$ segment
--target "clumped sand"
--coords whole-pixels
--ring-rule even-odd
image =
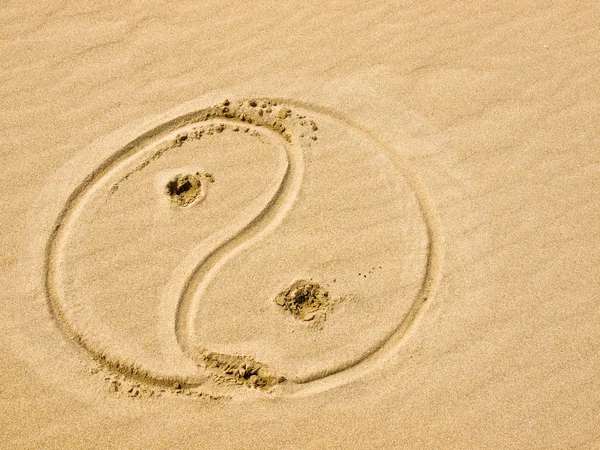
[[[187,174],[186,175],[178,174],[171,178],[165,187],[165,192],[175,204],[182,207],[186,207],[193,203],[201,200],[206,194],[206,183],[215,181],[210,173],[201,174],[199,171],[195,173]]]
[[[600,262],[599,64],[600,8],[596,1],[556,4],[535,2],[305,3],[265,2],[251,4],[17,4],[3,6],[0,142],[2,254],[0,448],[599,448],[600,340],[597,269]]]
[[[297,319],[304,322],[311,322],[311,325],[321,326],[325,320],[328,311],[333,307],[334,301],[330,296],[329,291],[323,288],[317,283],[305,280],[298,280],[285,290],[278,294],[274,301],[277,305]]]

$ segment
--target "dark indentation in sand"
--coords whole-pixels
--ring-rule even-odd
[[[176,204],[182,207],[186,207],[198,199],[204,197],[206,189],[205,183],[215,181],[211,174],[198,172],[194,174],[183,175],[179,174],[172,178],[166,185],[166,192]]]
[[[292,284],[289,288],[280,293],[275,299],[275,303],[289,313],[295,318],[304,322],[310,322],[320,326],[325,319],[327,314],[334,303],[328,291],[315,282],[303,280],[298,280]]]

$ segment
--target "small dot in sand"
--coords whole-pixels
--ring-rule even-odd
[[[199,198],[202,198],[205,190],[204,185],[205,183],[215,181],[211,174],[197,172],[194,174],[190,174],[184,175],[178,174],[170,180],[168,182],[165,188],[166,194],[170,197],[173,202],[182,207],[185,207],[191,204]]]
[[[325,314],[332,304],[329,292],[317,283],[311,281],[299,280],[294,283],[287,289],[279,294],[275,299],[275,303],[289,313],[295,318],[301,321],[308,322],[317,319],[324,319]]]

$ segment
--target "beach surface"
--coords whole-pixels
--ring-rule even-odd
[[[230,448],[600,449],[600,277],[600,59],[600,5],[596,2],[511,1],[496,5],[485,2],[266,2],[7,3],[0,7],[0,184],[0,280],[4,289],[0,301],[0,448],[57,448]]]

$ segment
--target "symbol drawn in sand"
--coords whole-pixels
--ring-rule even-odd
[[[320,130],[331,128],[329,139],[354,134],[361,140],[367,133],[338,118],[331,112],[283,100],[257,100],[229,101],[179,117],[152,130],[122,148],[91,174],[72,193],[59,216],[47,247],[46,285],[51,313],[66,333],[105,367],[124,376],[158,386],[176,386],[179,391],[227,389],[239,392],[238,385],[271,392],[276,386],[284,393],[293,393],[320,382],[324,387],[336,385],[359,375],[395,350],[431,293],[437,272],[436,240],[427,206],[414,181],[405,181],[406,210],[390,218],[409,217],[410,221],[403,225],[402,238],[408,241],[406,249],[406,267],[399,275],[399,282],[412,285],[410,298],[400,299],[406,304],[397,322],[365,343],[357,353],[329,363],[316,361],[314,369],[303,370],[294,359],[287,360],[280,353],[265,354],[270,363],[248,351],[223,351],[221,346],[204,345],[197,329],[205,299],[219,273],[278,230],[298,202],[300,213],[306,199],[300,195],[303,185],[319,176],[319,158],[327,158],[326,149],[317,150]],[[121,272],[110,272],[112,264],[135,270],[140,267],[152,274],[152,266],[132,256],[138,248],[126,238],[129,228],[133,240],[140,232],[149,232],[152,239],[175,239],[191,228],[179,226],[178,211],[200,212],[211,194],[212,184],[218,185],[221,179],[200,167],[171,169],[161,175],[161,165],[193,154],[194,145],[218,137],[230,139],[257,139],[261,142],[278,142],[280,163],[273,171],[275,178],[256,199],[250,208],[222,228],[201,236],[208,244],[190,253],[193,264],[188,266],[178,294],[169,293],[168,306],[171,332],[140,325],[132,318],[118,316],[119,302],[149,299],[138,311],[153,319],[162,312],[154,291],[135,280],[99,284],[100,273],[112,273],[119,278]],[[313,333],[328,332],[325,323],[339,298],[317,283],[297,277],[275,291],[269,301],[293,322],[278,325],[283,330],[294,331],[294,322],[315,324]],[[133,205],[102,210],[126,201],[131,192],[139,193],[143,174],[156,169],[162,192],[175,210],[160,215],[161,220],[174,220],[177,232],[157,234],[153,223],[135,223],[127,211]],[[110,234],[122,240],[111,248],[90,229],[109,225],[114,216],[116,221]],[[342,141],[325,141],[332,153],[346,154]],[[367,164],[387,166],[387,161],[377,162],[380,153],[394,154],[377,148],[374,159],[367,154]],[[78,258],[87,258],[98,267],[88,273]],[[98,255],[110,250],[115,263],[105,263]],[[153,203],[140,204],[137,214],[142,216]],[[347,245],[343,231],[335,230],[341,245]],[[180,245],[163,245],[167,252],[178,252]],[[332,249],[326,263],[330,266],[336,259]],[[333,333],[343,328],[343,323],[332,324]],[[359,149],[355,153],[363,158],[367,150]],[[335,378],[343,372],[349,374],[345,379]],[[358,224],[351,233],[361,233]],[[146,281],[152,286],[153,274]],[[393,198],[381,207],[388,208]],[[325,122],[317,127],[319,117]],[[284,349],[286,336],[281,335]],[[345,214],[342,205],[338,215]],[[159,220],[150,214],[148,220]],[[297,329],[299,335],[308,331]]]

